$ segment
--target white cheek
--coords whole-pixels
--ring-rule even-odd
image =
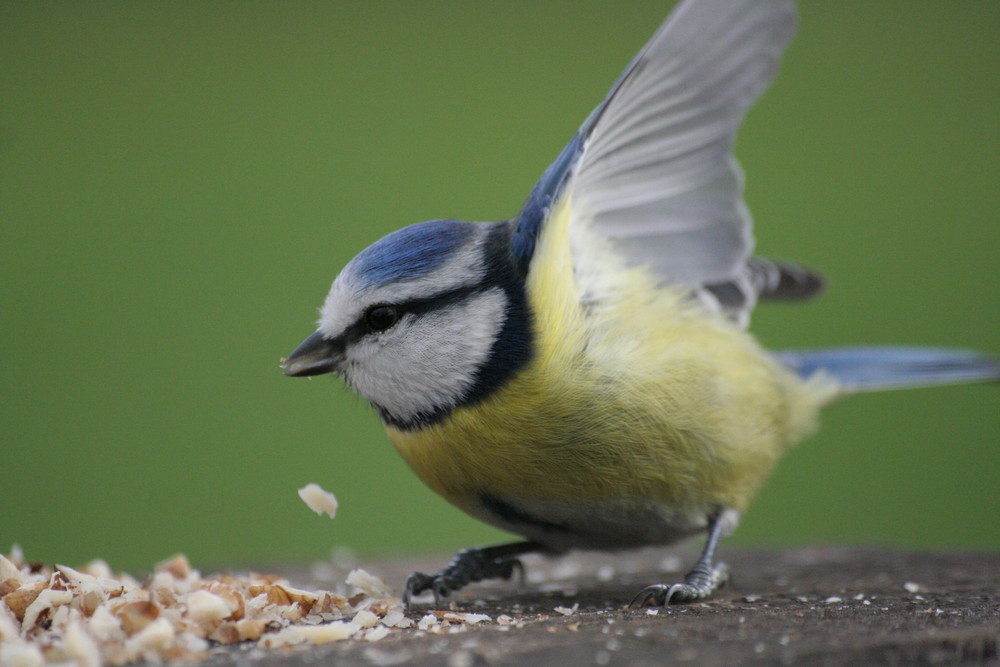
[[[416,317],[408,316],[393,329],[376,338],[358,343],[348,351],[348,380],[358,393],[402,420],[435,410],[454,406],[471,388],[477,371],[486,361],[505,317],[506,298],[502,290],[497,288],[470,298],[464,302]]]

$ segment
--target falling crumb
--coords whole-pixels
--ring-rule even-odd
[[[920,592],[925,589],[919,584],[914,582],[905,582],[903,586],[906,591],[912,594]]]
[[[299,496],[307,505],[311,509],[318,514],[327,514],[330,518],[334,518],[338,507],[338,502],[335,496],[318,485],[314,483],[310,483],[298,490]]]

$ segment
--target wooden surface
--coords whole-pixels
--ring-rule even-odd
[[[209,665],[398,665],[665,665],[803,664],[810,665],[909,664],[1000,664],[1000,554],[910,553],[870,549],[821,548],[774,551],[740,551],[723,548],[723,556],[734,572],[731,584],[708,602],[659,609],[654,615],[645,609],[627,610],[624,605],[646,584],[677,581],[694,560],[694,553],[657,550],[620,554],[573,554],[557,559],[527,558],[527,581],[477,583],[454,597],[454,606],[461,611],[488,614],[492,621],[446,629],[441,635],[402,629],[377,642],[347,641],[317,647],[266,651],[241,647],[217,649]],[[413,569],[432,571],[449,560],[445,554],[441,558],[358,564],[398,588]],[[327,567],[303,571],[278,570],[295,584],[331,589],[346,572]],[[500,626],[494,621],[503,613],[513,618],[516,625]],[[419,604],[410,616],[418,620],[432,605]],[[560,614],[555,607],[571,608],[580,605],[572,615]]]

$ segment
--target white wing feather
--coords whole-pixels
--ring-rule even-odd
[[[795,30],[796,17],[793,0],[693,0],[682,2],[646,45],[584,128],[589,134],[571,180],[573,224],[582,224],[613,241],[630,261],[646,263],[666,281],[693,286],[743,280],[753,244],[750,215],[742,200],[743,175],[732,154],[733,140],[746,112],[772,80],[781,54]]]

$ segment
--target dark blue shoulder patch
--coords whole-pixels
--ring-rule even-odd
[[[578,132],[563,150],[554,162],[548,167],[534,187],[515,220],[515,225],[511,241],[512,254],[522,274],[527,273],[528,265],[533,254],[538,235],[553,203],[560,193],[567,180],[582,150],[584,136]]]
[[[404,280],[411,280],[435,270],[458,248],[464,245],[473,231],[472,223],[455,220],[437,220],[411,225],[389,234],[359,253],[348,266],[361,283],[369,287],[378,287]]]
[[[537,237],[553,203],[557,198],[573,170],[587,140],[624,82],[644,66],[645,48],[633,60],[615,82],[606,98],[591,112],[572,139],[556,159],[545,171],[527,199],[515,221],[515,228],[512,240],[512,248],[515,260],[523,274],[526,272],[535,247]]]

